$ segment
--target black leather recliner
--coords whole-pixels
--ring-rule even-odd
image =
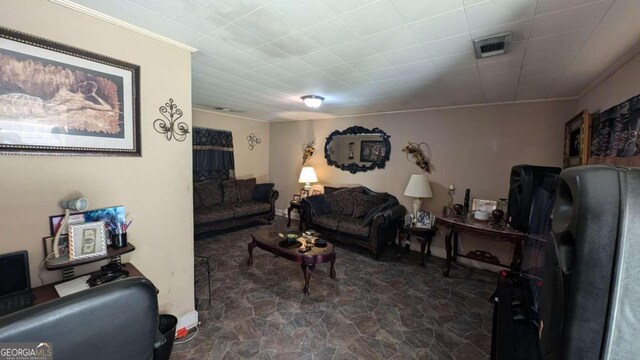
[[[149,280],[139,277],[132,277],[105,284],[17,312],[0,318],[0,343],[45,342],[53,346],[53,359],[83,359],[102,360],[125,359],[153,359],[154,345],[157,341],[158,327],[158,307],[155,287]]]

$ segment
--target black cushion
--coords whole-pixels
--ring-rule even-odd
[[[314,195],[306,198],[305,199],[309,204],[314,214],[319,216],[332,213],[332,208],[330,204],[324,195]]]
[[[274,187],[274,183],[265,183],[261,184],[256,184],[255,187],[252,198],[253,201],[266,202],[270,202],[271,193]]]
[[[158,307],[155,287],[148,279],[137,277],[129,277],[88,289],[7,315],[0,318],[0,343],[31,342],[39,343],[45,341],[53,345],[53,358],[58,359],[84,359],[101,360],[124,359],[152,359],[158,326]]]

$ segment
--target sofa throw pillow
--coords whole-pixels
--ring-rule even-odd
[[[238,192],[236,182],[236,180],[226,180],[222,182],[223,196],[223,203],[237,203],[238,201]]]
[[[326,196],[327,200],[331,206],[333,212],[341,214],[346,215],[352,216],[354,207],[354,196],[356,192],[349,188],[338,190]]]
[[[371,209],[379,205],[380,205],[386,201],[384,194],[372,194],[356,193],[354,196],[354,207],[353,218],[364,218]]]
[[[331,205],[324,195],[313,195],[315,196],[310,196],[305,199],[309,204],[313,213],[318,216],[324,215],[332,213],[332,207]]]
[[[253,201],[264,202],[270,202],[271,200],[271,193],[274,187],[274,183],[264,183],[262,184],[257,184],[255,187],[252,198]]]
[[[256,186],[256,178],[249,178],[251,179],[236,180],[236,184],[238,193],[239,202],[246,202],[251,201],[253,196],[254,190]]]
[[[209,180],[194,184],[194,208],[197,209],[205,208],[220,204],[223,200],[221,185],[220,181],[213,180]]]

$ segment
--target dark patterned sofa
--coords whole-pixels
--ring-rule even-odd
[[[274,219],[275,213],[275,202],[279,194],[272,183],[256,184],[256,178],[241,180],[234,179],[222,181],[210,180],[194,184],[194,231],[196,235],[209,231],[226,229],[260,220],[266,220],[270,223]]]
[[[387,193],[378,193],[361,186],[350,188],[333,188],[325,187],[325,194],[308,197],[301,201],[301,216],[304,228],[315,230],[330,239],[362,246],[368,249],[372,253],[373,257],[377,259],[384,246],[388,242],[394,241],[397,233],[397,222],[402,221],[406,211],[404,206],[400,205],[395,197]]]

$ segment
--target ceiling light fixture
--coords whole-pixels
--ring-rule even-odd
[[[307,96],[302,96],[301,98],[307,107],[315,108],[319,108],[325,98],[320,96],[314,95],[305,95]]]

